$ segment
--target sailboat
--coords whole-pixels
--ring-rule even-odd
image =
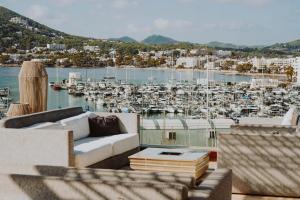
[[[51,86],[53,90],[58,90],[56,91],[62,90],[62,87],[60,83],[59,84],[58,75],[58,68],[56,68],[56,77],[57,79],[55,83],[53,84],[51,84]]]

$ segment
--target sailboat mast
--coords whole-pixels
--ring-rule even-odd
[[[207,65],[206,69],[207,77],[206,92],[207,92],[206,96],[207,100],[206,98],[207,114],[207,134],[209,134],[209,113],[210,115],[209,110],[209,76],[208,61],[208,54],[207,56]]]

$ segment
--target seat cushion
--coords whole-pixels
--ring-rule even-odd
[[[80,139],[74,142],[75,163],[76,168],[77,167],[86,167],[101,161],[112,156],[112,144],[101,138],[95,137],[88,137],[90,138],[86,138]]]
[[[138,134],[130,133],[125,133],[127,134],[123,134],[105,137],[101,138],[104,141],[108,143],[112,144],[112,154],[113,156],[118,155],[125,152],[133,149],[139,147],[139,139]]]
[[[88,137],[88,136],[90,132],[88,118],[90,117],[94,117],[95,115],[96,114],[89,112],[87,112],[80,115],[65,119],[64,119],[58,122],[61,123],[64,128],[65,129],[74,131],[73,132],[73,136],[74,140],[77,140]]]

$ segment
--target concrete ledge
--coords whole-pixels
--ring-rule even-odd
[[[204,179],[203,181],[196,189],[189,191],[189,200],[231,200],[232,188],[232,171],[227,169],[216,169],[218,170],[212,172],[209,176]]]
[[[16,174],[6,175],[1,174],[0,177],[0,195],[2,200],[18,200],[20,199],[25,200],[40,199],[63,200],[69,199],[88,200],[100,199],[109,200],[116,200],[120,199],[125,200],[141,200],[139,199],[151,200],[155,199],[160,200],[183,200],[187,199],[188,189],[184,185],[171,183],[151,183],[127,181],[102,181],[94,179],[89,180],[85,180],[78,178],[68,178],[43,176],[21,175]]]
[[[288,197],[300,197],[300,138],[299,134],[253,134],[218,134],[218,145],[219,149],[218,154],[218,167],[232,169],[233,173],[233,193],[243,194],[273,196]]]
[[[132,181],[130,182],[142,181],[150,183],[152,182],[154,183],[158,182],[163,183],[174,183],[183,185],[191,189],[195,188],[195,180],[192,175],[187,174],[164,172],[155,172],[141,171],[121,170],[101,169],[81,168],[83,169],[54,166],[25,166],[20,165],[18,166],[0,165],[0,174],[20,174],[36,176],[49,176],[67,178],[75,178],[83,180],[91,180],[95,179],[101,181]]]

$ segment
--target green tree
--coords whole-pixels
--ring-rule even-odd
[[[236,70],[241,73],[248,72],[250,71],[253,66],[251,63],[243,63],[245,64],[241,64],[237,65]]]
[[[5,64],[9,59],[9,55],[0,55],[0,62],[1,64]]]
[[[285,73],[287,77],[287,81],[290,82],[294,81],[293,80],[293,77],[295,74],[294,68],[290,65],[285,68]]]

